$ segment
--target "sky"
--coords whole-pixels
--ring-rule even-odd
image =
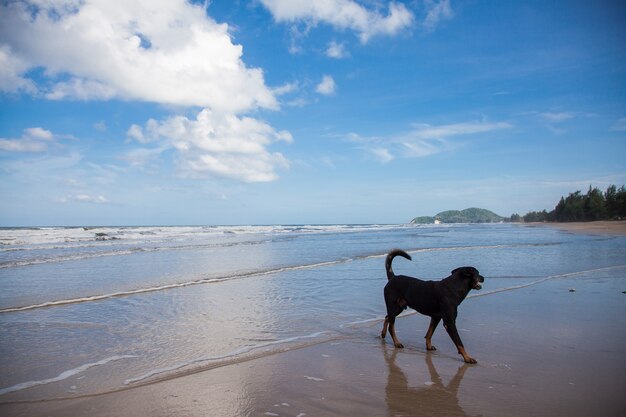
[[[203,0],[30,0],[0,2],[0,226],[329,224],[400,223],[445,210],[479,207],[504,215],[554,208],[560,197],[576,190],[626,184],[626,3],[621,1],[341,0]]]

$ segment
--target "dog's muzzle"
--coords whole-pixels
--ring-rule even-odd
[[[474,283],[473,284],[472,289],[476,290],[480,290],[482,287],[481,283],[484,282],[484,277],[483,277],[479,275],[479,276],[474,279]]]

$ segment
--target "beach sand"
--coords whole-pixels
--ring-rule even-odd
[[[417,314],[398,319],[396,331],[407,348],[399,350],[378,338],[381,322],[364,324],[345,331],[337,339],[303,348],[269,355],[113,393],[84,398],[28,403],[0,404],[0,414],[4,416],[395,416],[615,416],[626,415],[626,368],[623,360],[626,348],[626,279],[553,279],[522,289],[468,299],[460,307],[457,324],[468,352],[479,361],[477,365],[465,365],[441,326],[432,340],[439,350],[426,353],[423,338],[429,319]]]
[[[599,235],[626,236],[626,220],[619,221],[605,221],[583,222],[559,223],[560,222],[538,223],[529,223],[528,226],[537,226],[535,225],[547,226],[574,233],[581,233]]]

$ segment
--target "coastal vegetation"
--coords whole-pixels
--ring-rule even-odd
[[[582,194],[580,190],[570,194],[566,197],[562,197],[553,210],[549,212],[545,210],[541,211],[532,211],[523,216],[517,214],[513,214],[510,220],[514,222],[581,222],[603,220],[617,220],[626,218],[626,188],[622,185],[619,189],[614,185],[610,185],[604,193],[596,187],[590,186],[586,194]]]
[[[479,208],[470,208],[463,210],[450,210],[441,212],[433,216],[425,216],[415,217],[411,222],[412,224],[487,223],[514,222],[583,222],[603,220],[621,220],[626,218],[626,189],[624,185],[620,187],[611,184],[604,192],[598,188],[590,186],[586,194],[579,191],[571,193],[566,197],[561,197],[559,201],[553,210],[531,211],[524,215],[514,214],[509,217],[502,217],[491,211]]]

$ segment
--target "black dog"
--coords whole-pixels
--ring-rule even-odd
[[[425,337],[427,350],[437,350],[430,342],[437,326],[442,319],[446,330],[466,363],[477,363],[475,359],[471,358],[465,350],[456,327],[457,307],[472,289],[479,290],[484,279],[474,267],[461,267],[452,271],[450,276],[440,281],[425,281],[415,278],[401,275],[396,276],[392,269],[392,261],[397,255],[412,260],[409,254],[397,248],[388,254],[385,263],[388,281],[384,289],[384,295],[387,311],[381,336],[384,340],[388,327],[396,349],[404,347],[397,337],[395,331],[395,319],[403,310],[409,307],[423,314],[431,317],[430,325]]]

